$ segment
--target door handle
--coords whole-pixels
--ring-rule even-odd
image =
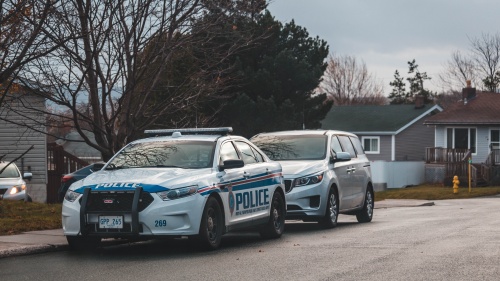
[[[243,175],[245,178],[249,178],[251,175],[252,174],[248,173],[245,171],[243,174]]]

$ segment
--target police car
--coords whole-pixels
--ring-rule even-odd
[[[245,138],[231,135],[232,127],[220,128],[159,130],[149,130],[145,133],[154,136],[132,142],[120,150],[102,169],[71,185],[64,197],[62,212],[63,230],[71,249],[87,249],[97,247],[102,238],[117,238],[144,239],[188,236],[207,249],[216,249],[221,244],[221,236],[228,231],[244,228],[257,228],[263,237],[276,238],[283,234],[286,209],[284,184],[280,164],[269,159],[264,153]]]

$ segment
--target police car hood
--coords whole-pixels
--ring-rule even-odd
[[[196,184],[199,179],[211,173],[211,168],[197,169],[165,168],[128,168],[130,169],[110,170],[102,170],[89,175],[88,177],[71,185],[70,189],[83,193],[83,190],[88,187],[92,190],[132,190],[140,186],[146,191],[151,192],[157,192],[179,187]]]
[[[307,175],[325,170],[327,165],[327,160],[302,160],[300,161],[278,161],[282,167],[283,174],[285,178],[301,176]]]

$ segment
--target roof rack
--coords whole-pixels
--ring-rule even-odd
[[[151,136],[168,136],[173,135],[180,136],[182,132],[190,135],[205,134],[209,134],[226,135],[232,132],[233,131],[232,127],[220,127],[218,128],[193,128],[171,129],[161,129],[149,130],[145,130],[144,133]]]

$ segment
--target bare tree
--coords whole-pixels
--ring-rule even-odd
[[[465,86],[467,80],[471,80],[474,85],[480,85],[482,80],[478,78],[476,74],[477,72],[476,65],[473,59],[465,55],[461,52],[457,50],[452,55],[450,60],[446,63],[445,67],[445,71],[438,76],[443,85],[448,91],[459,90]]]
[[[105,160],[109,159],[114,153],[168,113],[176,119],[169,122],[174,126],[186,124],[186,109],[201,107],[200,102],[216,97],[217,87],[222,87],[230,69],[227,59],[240,49],[249,46],[249,41],[244,37],[234,36],[235,40],[221,53],[215,40],[221,32],[237,32],[237,27],[231,24],[231,16],[241,1],[166,0],[122,1],[94,0],[60,0],[60,5],[54,10],[56,22],[44,28],[43,33],[51,35],[51,40],[62,47],[47,55],[30,62],[29,71],[24,71],[22,79],[27,84],[45,85],[35,91],[49,101],[52,111],[45,112],[63,124],[70,122],[86,143],[100,151]],[[210,60],[206,60],[204,65],[199,65],[198,71],[173,83],[165,83],[162,75],[179,53],[191,50],[194,45],[210,56]],[[89,139],[85,133],[87,129],[95,134],[95,141]],[[156,95],[160,89],[168,89],[170,94],[161,96]]]
[[[0,105],[4,102],[5,96],[11,88],[20,71],[22,71],[24,66],[32,61],[45,56],[59,46],[49,39],[49,35],[43,33],[42,31],[49,22],[52,9],[58,5],[59,0],[0,0],[0,86]]]
[[[330,98],[334,100],[334,105],[374,104],[386,104],[387,100],[383,94],[383,85],[377,82],[375,77],[369,73],[365,63],[362,61],[358,61],[355,57],[346,55],[341,56],[333,54],[328,58],[328,66],[323,77],[323,80],[320,85],[320,90],[328,94]]]
[[[458,91],[465,86],[467,80],[471,80],[473,84],[478,88],[487,91],[495,92],[500,87],[500,34],[484,34],[480,37],[469,38],[470,44],[470,49],[468,53],[463,54],[459,51],[455,51],[450,59],[445,66],[445,71],[440,76],[440,80],[448,91]]]

